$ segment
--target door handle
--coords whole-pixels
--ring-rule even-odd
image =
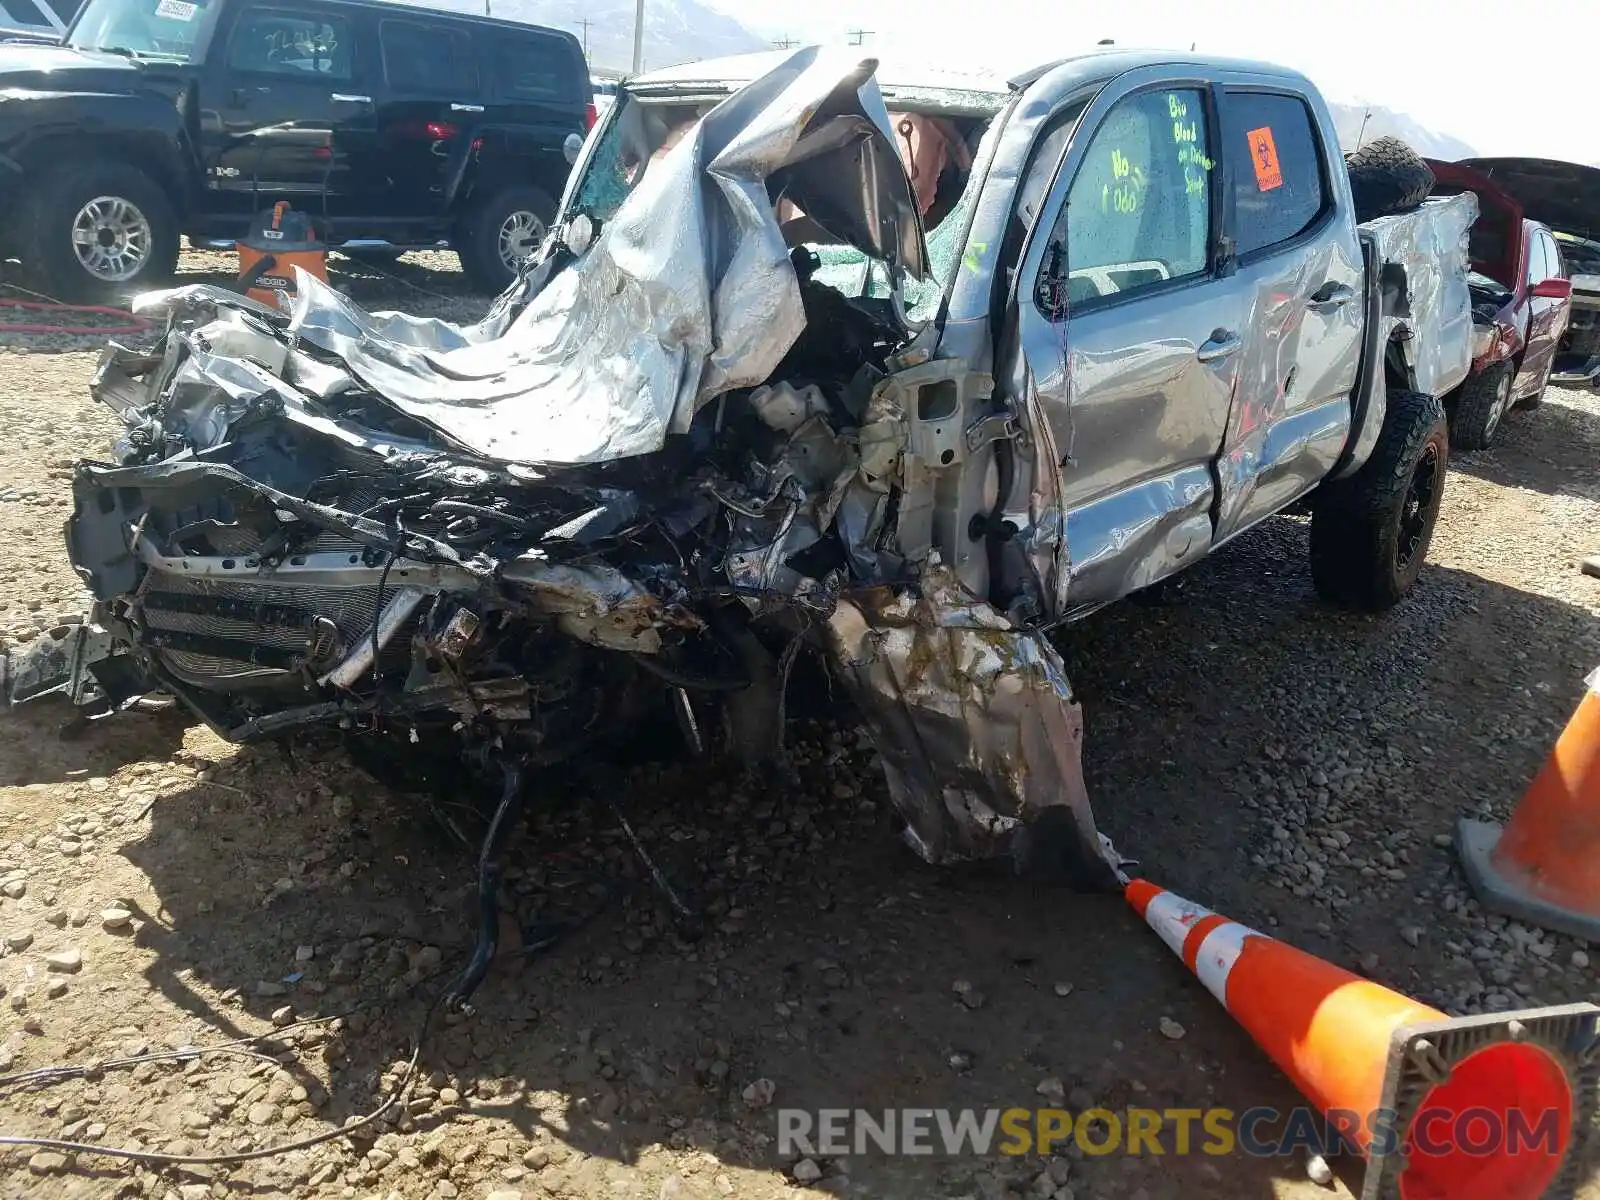
[[[1354,296],[1353,290],[1347,285],[1334,281],[1328,281],[1310,297],[1310,307],[1323,311],[1334,310],[1348,303]]]
[[[482,113],[485,106],[476,104],[457,103],[453,102],[450,106],[452,112],[475,113]]]
[[[1212,333],[1209,339],[1196,349],[1196,357],[1199,362],[1208,363],[1223,359],[1237,352],[1242,347],[1242,339],[1236,332],[1219,328]]]
[[[357,94],[350,94],[332,93],[330,99],[335,103],[372,104],[372,100],[370,96]]]

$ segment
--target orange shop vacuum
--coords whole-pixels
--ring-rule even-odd
[[[293,267],[298,266],[323,281],[327,281],[327,251],[307,215],[295,210],[285,201],[280,201],[256,216],[248,233],[235,244],[241,265],[237,286],[251,299],[287,311],[291,308],[295,295]]]

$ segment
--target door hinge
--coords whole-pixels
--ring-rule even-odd
[[[969,453],[976,453],[998,440],[1008,440],[1016,442],[1020,446],[1026,446],[1027,440],[1025,431],[1015,418],[1013,413],[1008,410],[982,417],[968,426],[965,432],[966,443]]]

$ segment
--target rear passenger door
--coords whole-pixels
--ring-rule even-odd
[[[481,52],[489,65],[491,112],[478,162],[487,188],[510,182],[533,184],[546,191],[553,201],[560,198],[570,167],[562,148],[568,135],[587,133],[592,95],[583,56],[574,40],[533,29],[517,30],[483,26],[478,30]]]
[[[1110,84],[1091,104],[1058,172],[1054,161],[1035,162],[1046,195],[1036,236],[1022,261],[1016,321],[1033,393],[1032,425],[1053,443],[1066,526],[1057,598],[1064,608],[1093,607],[1155,582],[1207,554],[1212,541],[1212,465],[1222,443],[1249,316],[1217,255],[1221,192],[1214,179],[1218,124],[1205,83],[1163,79],[1148,72]]]
[[[454,196],[485,111],[484,84],[472,38],[465,26],[419,17],[386,15],[378,21],[378,40],[382,74],[378,113],[378,135],[384,152],[381,162],[391,199],[389,216],[423,218],[442,215]]]
[[[1319,483],[1339,458],[1348,438],[1362,339],[1362,259],[1353,221],[1339,208],[1333,174],[1343,166],[1333,131],[1322,127],[1303,98],[1289,91],[1254,87],[1221,88],[1222,161],[1227,193],[1227,228],[1237,262],[1234,281],[1248,312],[1238,367],[1238,384],[1218,462],[1218,540],[1225,539],[1276,512]]]

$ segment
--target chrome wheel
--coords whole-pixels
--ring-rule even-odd
[[[526,259],[536,251],[543,240],[546,230],[545,224],[534,212],[519,209],[509,214],[503,222],[498,232],[497,247],[501,260],[510,271],[516,273]]]
[[[1512,371],[1508,370],[1496,392],[1495,401],[1488,416],[1485,428],[1484,442],[1486,446],[1494,434],[1504,415],[1510,406],[1512,387]]]
[[[106,282],[124,282],[138,275],[148,262],[152,251],[153,235],[149,220],[137,206],[123,197],[99,196],[82,206],[74,219],[71,232],[74,253],[83,269],[97,279]]]

